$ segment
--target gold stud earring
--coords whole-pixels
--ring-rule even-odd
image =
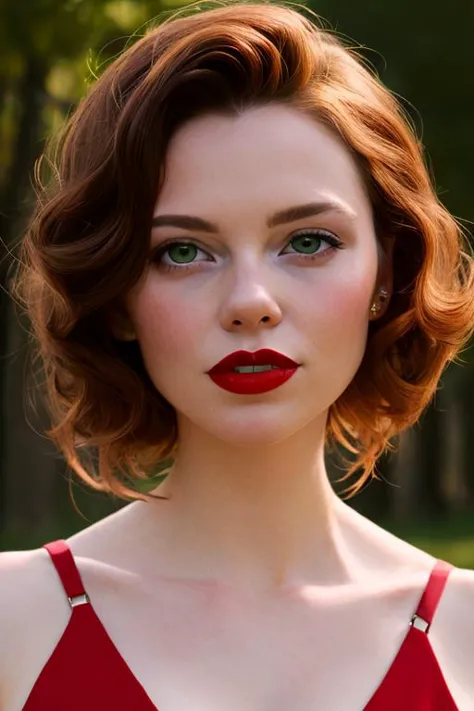
[[[389,295],[387,290],[383,287],[380,287],[378,294],[380,303],[376,302],[373,303],[370,309],[370,313],[375,317],[381,309],[381,303],[384,303],[387,299]]]

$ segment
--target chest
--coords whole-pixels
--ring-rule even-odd
[[[409,621],[421,595],[419,586],[402,587],[397,591],[371,591],[367,594],[339,594],[331,590],[295,596],[252,598],[207,585],[144,585],[142,581],[130,585],[114,579],[97,581],[91,576],[86,585],[95,611],[113,645],[112,652],[121,656],[158,711],[264,711],[362,711],[380,685],[406,637]],[[34,619],[43,626],[31,637],[32,624],[27,625],[29,644],[19,644],[21,663],[15,665],[17,677],[7,698],[5,710],[21,709],[28,690],[68,624],[71,610],[64,604],[64,616],[58,614],[61,600],[53,599],[50,613]],[[460,676],[457,661],[436,634],[430,634],[444,676],[460,711],[470,710],[473,690]]]
[[[403,642],[416,598],[409,594],[396,597],[318,598],[252,599],[208,587],[191,589],[170,587],[157,591],[130,592],[128,599],[111,594],[98,595],[94,607],[114,644],[159,711],[180,711],[184,708],[202,711],[300,711],[363,709],[381,682]]]

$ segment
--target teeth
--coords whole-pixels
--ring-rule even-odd
[[[238,366],[234,368],[234,371],[240,373],[246,373],[261,372],[268,371],[274,369],[278,369],[278,367],[273,365],[258,365],[254,366],[250,365],[251,366]]]

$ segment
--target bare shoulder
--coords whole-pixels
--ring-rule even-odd
[[[71,608],[57,571],[47,550],[42,548],[23,551],[0,552],[0,711],[22,708],[34,684],[62,636],[71,617]],[[103,543],[103,530],[107,529],[106,522],[101,522],[67,540],[86,590],[96,591],[98,598],[115,586],[117,568],[108,564],[108,549]]]
[[[472,672],[474,665],[474,570],[460,568],[454,568],[450,573],[447,583],[440,601],[430,633],[431,642],[449,687],[459,708],[471,708],[474,695],[474,678]]]
[[[41,548],[32,550],[4,552],[0,554],[0,708],[18,708],[20,699],[27,701],[22,696],[37,677],[68,620],[69,614],[69,606],[62,591],[57,574],[46,550]]]
[[[450,573],[447,583],[440,601],[433,626],[433,631],[436,627],[438,637],[443,636],[448,644],[453,644],[458,651],[455,655],[465,659],[469,667],[471,677],[474,664],[474,570],[459,568],[454,568]]]
[[[21,551],[10,551],[0,553],[0,622],[2,630],[1,639],[5,641],[5,635],[11,630],[15,635],[19,632],[17,623],[21,620],[22,628],[30,616],[38,616],[38,606],[46,602],[48,597],[47,592],[51,593],[51,585],[55,572],[48,560],[48,553],[42,549]],[[1,651],[5,651],[5,645],[1,644]]]

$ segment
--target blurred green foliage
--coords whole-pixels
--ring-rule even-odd
[[[474,527],[472,514],[465,514],[450,515],[447,519],[440,521],[415,521],[408,525],[400,525],[391,520],[381,522],[382,527],[418,548],[436,557],[451,563],[458,567],[474,570]]]

